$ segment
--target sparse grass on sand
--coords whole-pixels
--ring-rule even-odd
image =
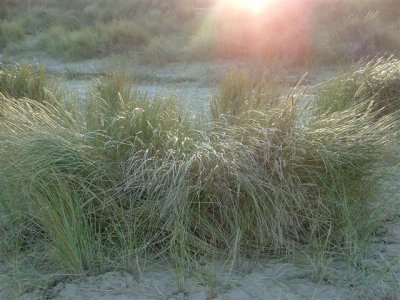
[[[218,259],[231,261],[234,267],[240,257],[290,254],[296,249],[306,249],[311,257],[329,255],[346,258],[355,265],[362,256],[370,238],[383,220],[388,217],[391,203],[381,197],[381,183],[386,177],[385,166],[397,163],[391,151],[397,141],[399,118],[397,108],[373,110],[367,109],[370,93],[360,94],[363,98],[329,110],[317,110],[306,118],[299,103],[302,93],[298,90],[281,97],[277,88],[252,81],[244,74],[236,73],[228,77],[211,103],[211,123],[205,123],[187,113],[176,100],[159,98],[148,100],[139,96],[124,76],[112,75],[102,80],[89,103],[85,119],[75,115],[60,104],[42,101],[28,79],[23,81],[21,90],[28,90],[27,94],[4,93],[0,100],[0,176],[2,216],[0,253],[3,258],[27,252],[46,251],[46,263],[54,268],[82,275],[112,268],[117,269],[130,268],[137,257],[165,259],[181,273],[201,270],[204,261]],[[382,68],[390,73],[394,63],[386,60],[375,60],[371,70]],[[378,80],[378,91],[391,93],[395,85],[400,86],[398,77],[389,86]],[[2,91],[9,91],[14,83],[6,80]],[[337,94],[348,88],[346,84],[337,86]]]

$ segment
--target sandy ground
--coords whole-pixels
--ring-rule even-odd
[[[137,65],[133,62],[125,58],[93,59],[76,62],[61,62],[40,53],[6,58],[11,63],[32,63],[44,66],[48,72],[62,78],[60,82],[61,87],[71,92],[73,97],[78,97],[82,100],[86,99],[91,90],[95,85],[95,79],[103,75],[115,72],[123,73],[133,77],[138,92],[152,98],[156,96],[169,96],[174,95],[178,98],[190,109],[197,111],[208,111],[208,102],[214,94],[221,79],[232,70],[249,68],[253,71],[257,70],[260,74],[267,73],[273,81],[292,87],[309,71],[304,68],[289,69],[261,66],[257,64],[246,64],[240,61],[222,60],[211,62],[174,63],[163,66],[151,66]],[[305,85],[317,85],[335,76],[336,69],[316,68],[306,75]]]
[[[209,299],[233,300],[260,299],[386,299],[397,299],[386,277],[376,274],[365,272],[363,280],[371,280],[361,290],[354,269],[349,267],[346,263],[338,260],[330,263],[329,269],[321,270],[307,262],[296,263],[273,259],[265,259],[256,261],[242,261],[240,271],[228,272],[216,263],[210,271],[211,276],[217,278],[216,284],[209,284],[197,276],[187,278],[181,287],[178,287],[176,273],[161,266],[151,266],[140,268],[136,271],[129,274],[125,272],[111,272],[79,279],[62,278],[54,282],[46,288],[24,294],[16,299],[51,299],[76,300],[116,299],[120,300],[137,299],[194,299],[198,300]],[[383,267],[388,269],[400,287],[400,220],[390,220],[382,227],[372,242],[372,246],[363,263],[362,268],[366,269],[374,267]],[[2,290],[0,294],[0,299],[11,299],[12,291]],[[0,269],[7,269],[3,262]],[[0,274],[0,287],[2,278]]]
[[[44,288],[23,293],[23,284],[9,284],[12,280],[19,281],[15,269],[8,264],[0,261],[0,299],[12,299],[19,291],[23,294],[16,299],[119,299],[235,299],[241,300],[250,299],[396,299],[395,289],[400,287],[400,218],[386,221],[371,243],[371,247],[357,272],[345,262],[333,260],[325,264],[323,268],[312,264],[306,260],[294,262],[271,259],[255,261],[242,261],[239,271],[232,272],[223,268],[217,262],[210,272],[210,276],[217,279],[215,284],[200,280],[198,276],[192,276],[186,279],[183,285],[178,288],[176,272],[167,268],[154,266],[140,268],[136,271],[129,274],[124,272],[112,272],[75,279],[64,275]],[[197,110],[205,110],[208,101],[215,91],[217,82],[221,76],[238,65],[232,62],[221,62],[216,65],[208,63],[198,63],[190,65],[179,64],[162,67],[136,67],[118,62],[113,65],[138,77],[137,91],[150,97],[157,95],[174,94],[190,107]],[[60,84],[78,98],[85,99],[94,85],[93,79],[113,70],[107,61],[93,60],[76,63],[63,63],[44,57],[38,57],[35,62],[45,65],[50,72],[68,78]],[[328,71],[318,76],[310,75],[311,85],[329,79],[334,71]],[[301,77],[302,69],[290,74],[282,74],[294,82]],[[10,286],[18,286],[20,291],[10,290]],[[390,279],[385,275],[390,273]]]
[[[169,271],[160,270],[145,273],[139,280],[128,274],[112,272],[98,276],[86,278],[85,280],[59,284],[51,290],[53,299],[149,299],[196,299],[200,300],[209,298],[222,299],[309,299],[313,298],[318,299],[351,299],[351,293],[347,294],[328,284],[312,282],[307,277],[310,272],[307,268],[283,263],[270,262],[264,264],[260,263],[248,274],[225,274],[226,278],[210,290],[208,286],[196,285],[195,279],[188,279],[183,292],[178,289],[175,275]]]

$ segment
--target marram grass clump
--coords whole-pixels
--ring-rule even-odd
[[[364,104],[366,109],[370,109],[375,112],[378,112],[378,116],[382,116],[400,110],[400,60],[391,56],[386,58],[382,57],[376,58],[370,61],[365,61],[361,62],[351,71],[339,77],[322,88],[318,95],[319,98],[318,105],[319,112],[333,112],[345,109],[355,104]]]
[[[27,64],[19,65],[10,66],[0,69],[0,93],[4,95],[7,98],[13,98],[17,99],[24,98],[28,98],[43,104],[46,103],[53,105],[60,102],[62,97],[62,94],[57,87],[54,82],[52,83],[44,68],[42,67],[37,67]]]
[[[218,122],[222,120],[234,123],[246,118],[253,112],[270,112],[278,107],[282,108],[282,102],[278,102],[278,98],[282,96],[282,87],[278,84],[273,82],[265,75],[255,77],[244,71],[237,70],[231,72],[224,78],[220,84],[217,92],[214,96],[210,104],[211,117],[214,122]]]
[[[110,268],[131,268],[138,257],[161,258],[171,263],[180,270],[194,270],[210,259],[231,259],[238,256],[254,256],[285,253],[312,245],[342,256],[360,252],[380,221],[387,216],[387,203],[379,197],[380,186],[377,178],[385,178],[384,166],[395,163],[389,151],[396,141],[397,114],[389,112],[378,119],[379,111],[367,110],[357,102],[329,114],[315,113],[306,121],[298,104],[302,93],[277,98],[273,93],[256,93],[245,77],[232,76],[227,79],[239,84],[240,94],[219,94],[212,104],[215,109],[211,124],[200,125],[172,99],[145,99],[135,92],[128,81],[119,76],[110,76],[101,81],[88,107],[86,119],[56,112],[62,109],[26,99],[17,102],[4,97],[0,128],[0,177],[2,189],[1,205],[5,214],[3,226],[8,226],[7,243],[1,250],[4,256],[29,249],[47,249],[51,254],[49,258],[58,268],[84,274]],[[13,229],[18,216],[23,224]],[[240,113],[232,114],[240,103]],[[243,106],[242,97],[247,101]],[[20,230],[24,226],[30,230]]]

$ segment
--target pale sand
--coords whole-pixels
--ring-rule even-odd
[[[177,273],[165,267],[158,267],[149,263],[146,267],[140,265],[131,275],[125,272],[111,272],[79,279],[70,279],[63,277],[46,287],[28,292],[15,299],[29,299],[98,300],[115,299],[119,300],[138,299],[194,299],[198,300],[209,299],[235,299],[239,300],[252,299],[381,299],[397,299],[393,284],[400,288],[400,218],[385,223],[371,242],[371,247],[360,267],[365,271],[363,277],[346,263],[339,260],[329,262],[324,270],[305,261],[301,263],[287,263],[274,259],[265,259],[254,261],[242,261],[238,271],[232,272],[222,271],[222,264],[215,263],[212,268],[208,267],[212,276],[217,279],[215,284],[209,284],[198,276],[192,276],[185,279],[183,284],[179,287]],[[14,299],[15,291],[5,289],[2,282],[8,274],[8,280],[14,276],[19,277],[4,263],[0,263],[0,299]],[[358,286],[357,278],[366,281],[362,287]],[[376,274],[373,270],[382,269],[385,273]],[[391,277],[392,283],[388,282],[388,273]]]

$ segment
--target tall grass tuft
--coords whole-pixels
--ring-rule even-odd
[[[50,82],[45,70],[43,67],[37,69],[32,65],[28,65],[19,65],[7,67],[4,69],[0,70],[0,93],[4,95],[7,98],[28,98],[43,104],[46,103],[53,105],[61,101],[62,94],[55,85]]]
[[[364,103],[366,109],[370,109],[378,113],[379,116],[391,113],[400,109],[400,60],[391,56],[386,58],[382,57],[376,58],[370,61],[362,62],[351,71],[339,77],[322,88],[319,93],[318,107],[319,111],[326,112],[334,112],[342,110],[352,106],[352,105]]]
[[[239,121],[248,118],[253,113],[261,111],[267,112],[269,109],[273,110],[280,106],[279,98],[281,97],[282,89],[279,85],[268,79],[266,75],[254,78],[247,72],[237,70],[228,74],[222,81],[216,94],[210,104],[211,117],[214,122],[222,121],[220,119],[230,119],[230,122]]]
[[[103,132],[107,138],[110,138],[110,145],[117,147],[115,153],[118,153],[117,149],[126,149],[130,151],[136,148],[158,152],[167,149],[176,143],[190,140],[190,136],[185,136],[190,130],[191,126],[189,121],[187,115],[178,101],[171,97],[166,99],[160,98],[150,100],[140,94],[136,91],[132,82],[126,77],[115,74],[104,78],[100,82],[89,105],[87,121],[89,130]]]

